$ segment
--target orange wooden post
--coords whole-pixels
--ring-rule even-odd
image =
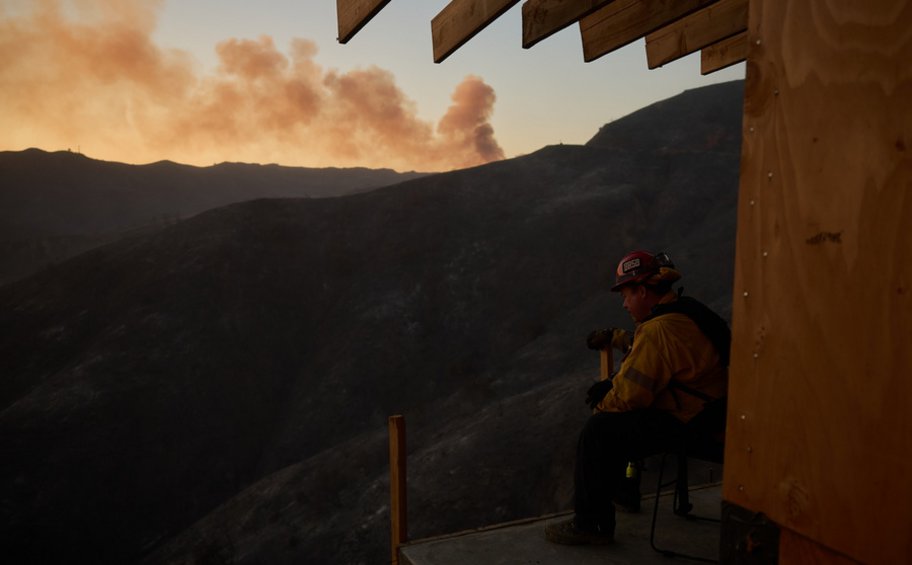
[[[406,486],[406,441],[404,416],[400,415],[389,416],[389,419],[390,487],[391,562],[394,565],[399,565],[399,546],[407,540],[407,509]]]
[[[600,360],[601,364],[600,369],[600,380],[605,380],[609,378],[612,370],[613,370],[613,354],[610,345],[608,348],[600,350]]]

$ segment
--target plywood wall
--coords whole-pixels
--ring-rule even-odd
[[[866,563],[912,563],[912,2],[897,0],[855,2],[828,0],[751,0],[733,315],[732,377],[724,485],[725,500],[765,514],[782,527],[832,551]]]

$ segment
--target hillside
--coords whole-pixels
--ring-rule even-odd
[[[743,103],[743,81],[734,81],[704,88],[688,90],[675,97],[652,104],[629,115],[622,119],[605,125],[586,145],[618,149],[660,152],[697,151],[725,151],[740,147],[740,130],[732,130],[731,125],[733,117],[741,115]]]
[[[94,160],[80,154],[62,151],[51,153],[36,149],[17,152],[0,152],[0,284],[14,280],[89,249],[127,236],[150,232],[190,217],[202,211],[232,203],[266,197],[331,197],[360,192],[422,176],[417,173],[399,173],[389,170],[284,167],[276,165],[224,163],[207,167],[194,167],[166,161],[140,166]]]
[[[0,448],[10,462],[0,469],[0,541],[14,561],[92,561],[98,563],[381,563],[386,561],[386,417],[403,412],[409,425],[410,534],[422,536],[567,508],[574,439],[588,412],[582,399],[598,363],[583,341],[591,328],[630,323],[608,286],[617,258],[630,247],[665,248],[678,262],[688,292],[729,313],[739,146],[708,143],[719,134],[716,123],[704,124],[705,113],[738,106],[741,82],[699,89],[662,103],[668,106],[684,96],[694,121],[675,145],[649,149],[592,142],[586,146],[552,146],[520,158],[417,179],[362,194],[330,199],[272,199],[233,204],[142,236],[116,241],[0,289]],[[662,130],[663,120],[643,111],[604,127],[596,138],[611,140],[613,128]],[[731,139],[739,140],[740,110],[717,116]]]

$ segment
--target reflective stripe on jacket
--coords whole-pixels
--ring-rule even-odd
[[[648,320],[638,326],[634,335],[633,345],[613,380],[613,387],[597,406],[596,411],[621,412],[650,407],[669,412],[685,423],[702,410],[705,401],[680,389],[669,388],[669,383],[673,381],[713,398],[718,398],[727,394],[727,369],[723,366],[718,353],[712,343],[689,317],[680,313],[667,313]],[[661,303],[668,303],[678,298],[672,293],[662,298]]]

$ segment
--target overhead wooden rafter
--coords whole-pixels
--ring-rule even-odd
[[[646,36],[646,48],[648,69],[653,69],[747,30],[748,16],[748,0],[720,0],[719,2],[689,15]]]
[[[347,43],[355,34],[387,4],[391,0],[337,0],[338,41],[343,44]]]
[[[581,18],[611,2],[613,0],[582,0],[575,2],[569,2],[565,0],[527,0],[522,6],[523,38],[522,47],[528,48],[555,33],[575,23]]]
[[[747,54],[746,27],[749,0],[525,0],[522,10],[523,30],[522,47],[528,48],[578,21],[583,44],[584,60],[589,62],[641,38],[645,38],[649,68],[660,66],[697,50],[703,50],[701,72],[706,74],[744,60]],[[487,26],[516,4],[520,0],[452,0],[431,20],[434,62],[440,63]],[[340,42],[345,43],[378,12],[387,4],[390,0],[337,0]]]
[[[431,23],[433,40],[434,60],[438,64],[520,0],[452,0],[445,8],[434,17]]]
[[[725,68],[745,60],[748,53],[748,47],[747,30],[709,46],[702,49],[701,54],[701,74],[706,75]]]
[[[584,61],[590,62],[632,42],[702,8],[714,4],[717,0],[615,0],[601,9],[581,19],[579,25],[583,43]]]

